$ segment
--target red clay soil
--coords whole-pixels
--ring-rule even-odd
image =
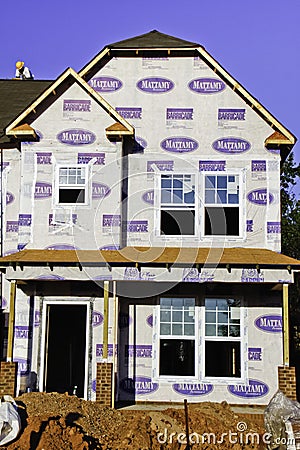
[[[75,396],[53,393],[27,393],[15,399],[18,406],[22,422],[22,431],[14,442],[0,448],[10,450],[83,450],[87,449],[114,450],[130,449],[135,450],[186,450],[185,431],[185,415],[183,406],[179,409],[171,408],[161,411],[153,409],[129,410],[112,409],[102,406],[97,403],[80,399]],[[203,402],[203,403],[188,405],[189,416],[190,450],[199,449],[211,450],[222,449],[226,450],[255,449],[265,449],[261,437],[264,432],[262,424],[248,419],[233,412],[226,402],[220,403]],[[246,433],[255,433],[252,438],[247,438]],[[229,437],[230,430],[233,434]],[[209,435],[203,433],[214,433]]]

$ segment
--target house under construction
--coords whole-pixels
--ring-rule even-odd
[[[296,137],[268,111],[199,44],[153,31],[146,34],[108,45],[77,73],[69,68],[54,81],[0,80],[1,117],[2,255],[2,353],[0,392],[9,386],[18,394],[30,390],[66,392],[112,405],[119,401],[182,402],[183,396],[191,402],[224,400],[232,404],[267,404],[279,386],[288,395],[295,399],[295,371],[289,364],[288,339],[288,287],[293,281],[294,270],[300,270],[300,262],[280,253],[280,168],[296,141]],[[293,380],[286,387],[285,379]],[[14,385],[14,370],[18,379]]]

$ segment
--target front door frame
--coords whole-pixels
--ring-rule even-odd
[[[81,305],[86,307],[86,337],[85,356],[84,391],[84,399],[87,400],[88,398],[89,372],[89,357],[90,335],[90,326],[91,308],[90,299],[82,300],[63,300],[58,298],[54,300],[44,300],[42,305],[41,340],[40,368],[39,387],[40,392],[45,392],[46,384],[46,370],[45,370],[47,361],[46,360],[46,346],[47,340],[48,324],[47,315],[48,307],[52,305],[58,306],[59,305],[66,306],[71,305],[69,306]]]

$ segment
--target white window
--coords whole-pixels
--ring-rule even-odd
[[[173,236],[195,235],[195,175],[191,174],[162,174],[160,177],[160,235]]]
[[[240,236],[242,232],[241,227],[241,205],[240,182],[240,176],[231,174],[210,174],[204,176],[204,236],[214,236],[218,235],[223,236]]]
[[[59,166],[57,176],[57,204],[65,205],[86,204],[88,203],[88,179],[87,166],[73,165],[75,166]]]
[[[204,372],[206,378],[242,378],[242,366],[241,359],[242,355],[241,346],[241,313],[240,300],[235,298],[205,298],[205,362],[204,360],[205,367]]]
[[[195,377],[195,355],[196,347],[195,343],[196,339],[195,318],[195,298],[179,298],[161,297],[160,302],[159,335],[159,376],[167,376],[171,377],[184,376],[188,376]]]

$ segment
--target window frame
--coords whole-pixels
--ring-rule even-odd
[[[89,166],[85,164],[57,164],[55,168],[55,194],[53,197],[55,204],[55,206],[60,207],[66,208],[70,207],[71,208],[85,206],[90,206],[90,195],[91,191],[90,184],[90,173]],[[85,182],[83,184],[75,183],[60,183],[60,170],[64,168],[69,169],[77,169],[79,168],[84,171]],[[80,188],[84,190],[84,202],[70,202],[64,203],[59,201],[60,188],[71,189],[80,189]]]
[[[205,295],[203,300],[205,304],[201,308],[202,312],[201,314],[203,345],[201,349],[201,372],[203,375],[203,381],[208,383],[219,384],[238,384],[246,381],[246,377],[248,365],[247,352],[245,324],[246,324],[246,310],[244,306],[244,301],[241,296],[231,295]],[[233,299],[239,300],[240,304],[239,308],[240,312],[240,336],[236,337],[232,336],[206,336],[206,313],[205,300],[207,299],[218,299],[222,300]],[[230,376],[222,376],[218,377],[216,376],[206,375],[206,341],[215,342],[240,342],[240,377]]]
[[[182,171],[160,171],[155,178],[155,188],[156,194],[155,199],[156,209],[155,232],[156,236],[162,239],[176,239],[180,238],[191,239],[199,238],[199,201],[197,200],[199,197],[199,179],[198,172],[184,170]],[[162,202],[162,177],[165,176],[172,177],[172,181],[177,176],[190,176],[195,178],[192,183],[194,186],[194,203],[187,203],[177,204],[170,202],[168,205],[167,202]],[[185,211],[190,210],[194,211],[194,234],[163,234],[161,228],[161,211],[171,211],[169,210],[178,211]]]
[[[155,351],[153,361],[153,378],[159,381],[166,380],[164,381],[176,382],[176,380],[188,380],[192,382],[199,381],[199,352],[200,338],[199,315],[199,308],[197,305],[197,296],[187,295],[161,295],[158,299],[158,304],[155,308],[154,319],[154,325],[157,331],[153,333],[153,343]],[[161,308],[160,301],[162,298],[179,299],[190,299],[194,300],[194,335],[167,335],[161,334],[161,325],[160,314]],[[194,341],[194,375],[160,375],[160,344],[161,340],[178,340],[178,339],[190,341]]]
[[[238,240],[245,239],[246,235],[246,229],[245,224],[243,207],[244,197],[244,185],[245,179],[243,170],[228,170],[224,171],[213,171],[209,172],[205,171],[201,172],[200,186],[201,188],[201,219],[201,238],[204,240],[218,239],[227,240]],[[210,176],[224,176],[228,177],[233,176],[238,177],[239,195],[238,203],[212,203],[206,202],[205,198],[206,190],[206,177]],[[239,233],[238,235],[224,234],[205,234],[205,230],[206,224],[205,220],[206,214],[206,208],[227,208],[230,207],[236,207],[238,210],[239,220],[238,218]]]

